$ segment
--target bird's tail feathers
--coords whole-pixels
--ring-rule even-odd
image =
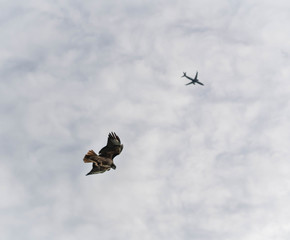
[[[92,162],[91,159],[92,156],[98,156],[93,150],[89,150],[88,152],[84,157],[83,161],[86,163]]]

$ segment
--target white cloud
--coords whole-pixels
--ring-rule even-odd
[[[160,1],[144,3],[140,1],[85,1],[26,1],[24,5],[13,1],[1,4],[5,13],[2,17],[0,71],[2,86],[0,90],[1,132],[1,170],[0,231],[5,239],[95,239],[193,239],[287,239],[289,211],[288,202],[289,191],[288,164],[289,149],[288,124],[289,53],[287,15],[289,4],[285,1],[221,1],[217,4],[209,0],[191,2]],[[83,155],[90,149],[97,151],[106,144],[107,133],[115,130],[124,144],[124,152],[114,160],[118,168],[100,175],[85,177],[91,166],[82,162]],[[205,86],[185,86],[186,80],[180,77],[184,70],[191,76],[198,70],[200,80]]]

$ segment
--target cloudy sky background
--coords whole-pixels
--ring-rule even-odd
[[[289,130],[290,108],[289,103],[290,27],[290,1],[244,0],[124,1],[64,1],[0,1],[1,14],[0,75],[0,123],[0,225],[1,239],[17,240],[46,239],[118,239],[240,240],[290,239],[290,165]],[[114,160],[118,168],[100,175],[85,176],[92,166],[82,162],[83,155],[90,149],[97,151],[106,144],[107,133],[114,131],[120,136],[125,150]],[[184,86],[188,81],[180,77],[185,70],[192,77],[198,69],[200,81],[206,86]]]

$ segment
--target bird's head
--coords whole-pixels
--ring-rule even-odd
[[[115,170],[116,169],[116,165],[113,163],[112,162],[111,168]]]

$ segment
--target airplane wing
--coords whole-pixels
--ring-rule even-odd
[[[196,72],[195,79],[197,79],[198,73],[199,72]]]
[[[195,84],[192,82],[185,84],[186,85]]]
[[[198,81],[195,83],[201,84],[199,85],[204,85],[204,84]]]

